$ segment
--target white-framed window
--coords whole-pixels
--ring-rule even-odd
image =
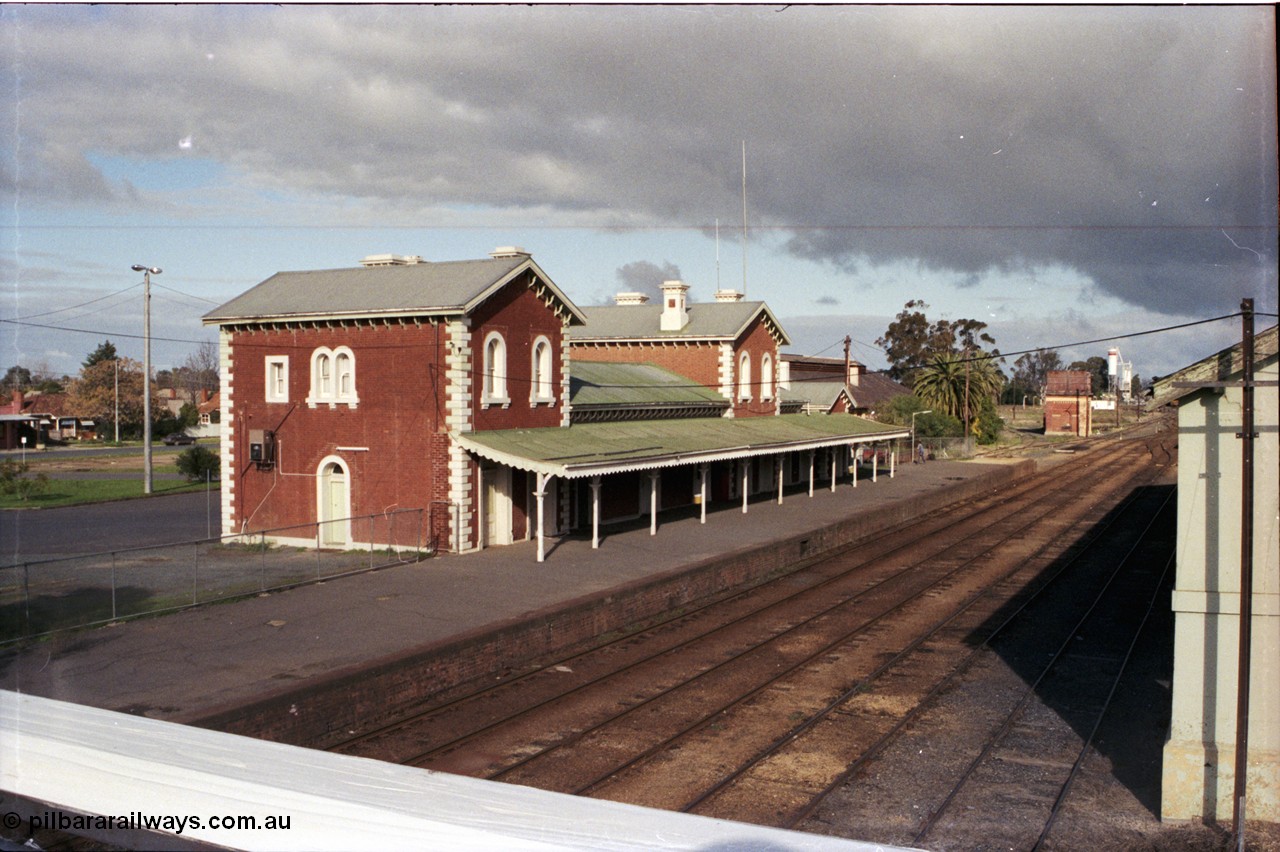
[[[509,404],[510,400],[507,391],[506,381],[507,369],[507,355],[505,341],[501,334],[495,331],[486,335],[483,351],[483,369],[482,404]]]
[[[289,356],[265,356],[265,400],[270,403],[287,403],[289,398],[288,376]]]
[[[774,375],[773,361],[769,354],[765,353],[761,359],[761,376],[760,381],[761,395],[761,399],[766,401],[772,399],[774,395],[773,389]]]
[[[531,362],[531,386],[530,403],[535,406],[540,403],[554,403],[555,399],[552,377],[552,351],[550,341],[544,336],[538,336],[533,344]]]
[[[356,360],[351,349],[345,346],[334,348],[320,347],[313,352],[311,360],[311,390],[306,402],[311,408],[323,403],[333,407],[338,404],[345,404],[354,407],[359,402],[356,387]]]
[[[750,401],[752,397],[751,392],[751,367],[749,354],[744,352],[740,357],[739,362],[739,401]]]

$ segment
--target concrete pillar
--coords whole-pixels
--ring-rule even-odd
[[[1215,821],[1229,825],[1233,818],[1241,577],[1242,457],[1242,388],[1229,387],[1220,392],[1204,391],[1185,398],[1179,403],[1178,520],[1177,574],[1172,599],[1175,622],[1171,723],[1163,754],[1161,816],[1165,821]],[[1255,489],[1247,785],[1244,808],[1248,821],[1280,822],[1280,511],[1275,476],[1280,466],[1280,442],[1275,425],[1280,403],[1276,387],[1258,387],[1255,392],[1256,433],[1253,452],[1256,484],[1272,483]],[[1276,360],[1267,365],[1258,364],[1256,380],[1280,379]]]

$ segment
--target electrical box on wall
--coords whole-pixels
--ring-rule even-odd
[[[275,459],[275,436],[273,432],[268,430],[249,430],[249,459],[261,469],[268,468],[274,465]]]

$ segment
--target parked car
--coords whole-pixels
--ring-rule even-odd
[[[197,439],[193,436],[183,433],[172,433],[163,437],[162,441],[166,446],[171,446],[195,444]]]

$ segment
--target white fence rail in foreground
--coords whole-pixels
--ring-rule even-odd
[[[189,842],[252,850],[647,850],[767,850],[771,852],[870,852],[883,846],[572,796],[285,745],[0,690],[0,788],[7,834],[22,820],[58,820],[58,814],[142,819],[171,818],[172,832],[133,833],[124,845],[139,848],[173,848],[178,819],[185,819],[181,837]]]

